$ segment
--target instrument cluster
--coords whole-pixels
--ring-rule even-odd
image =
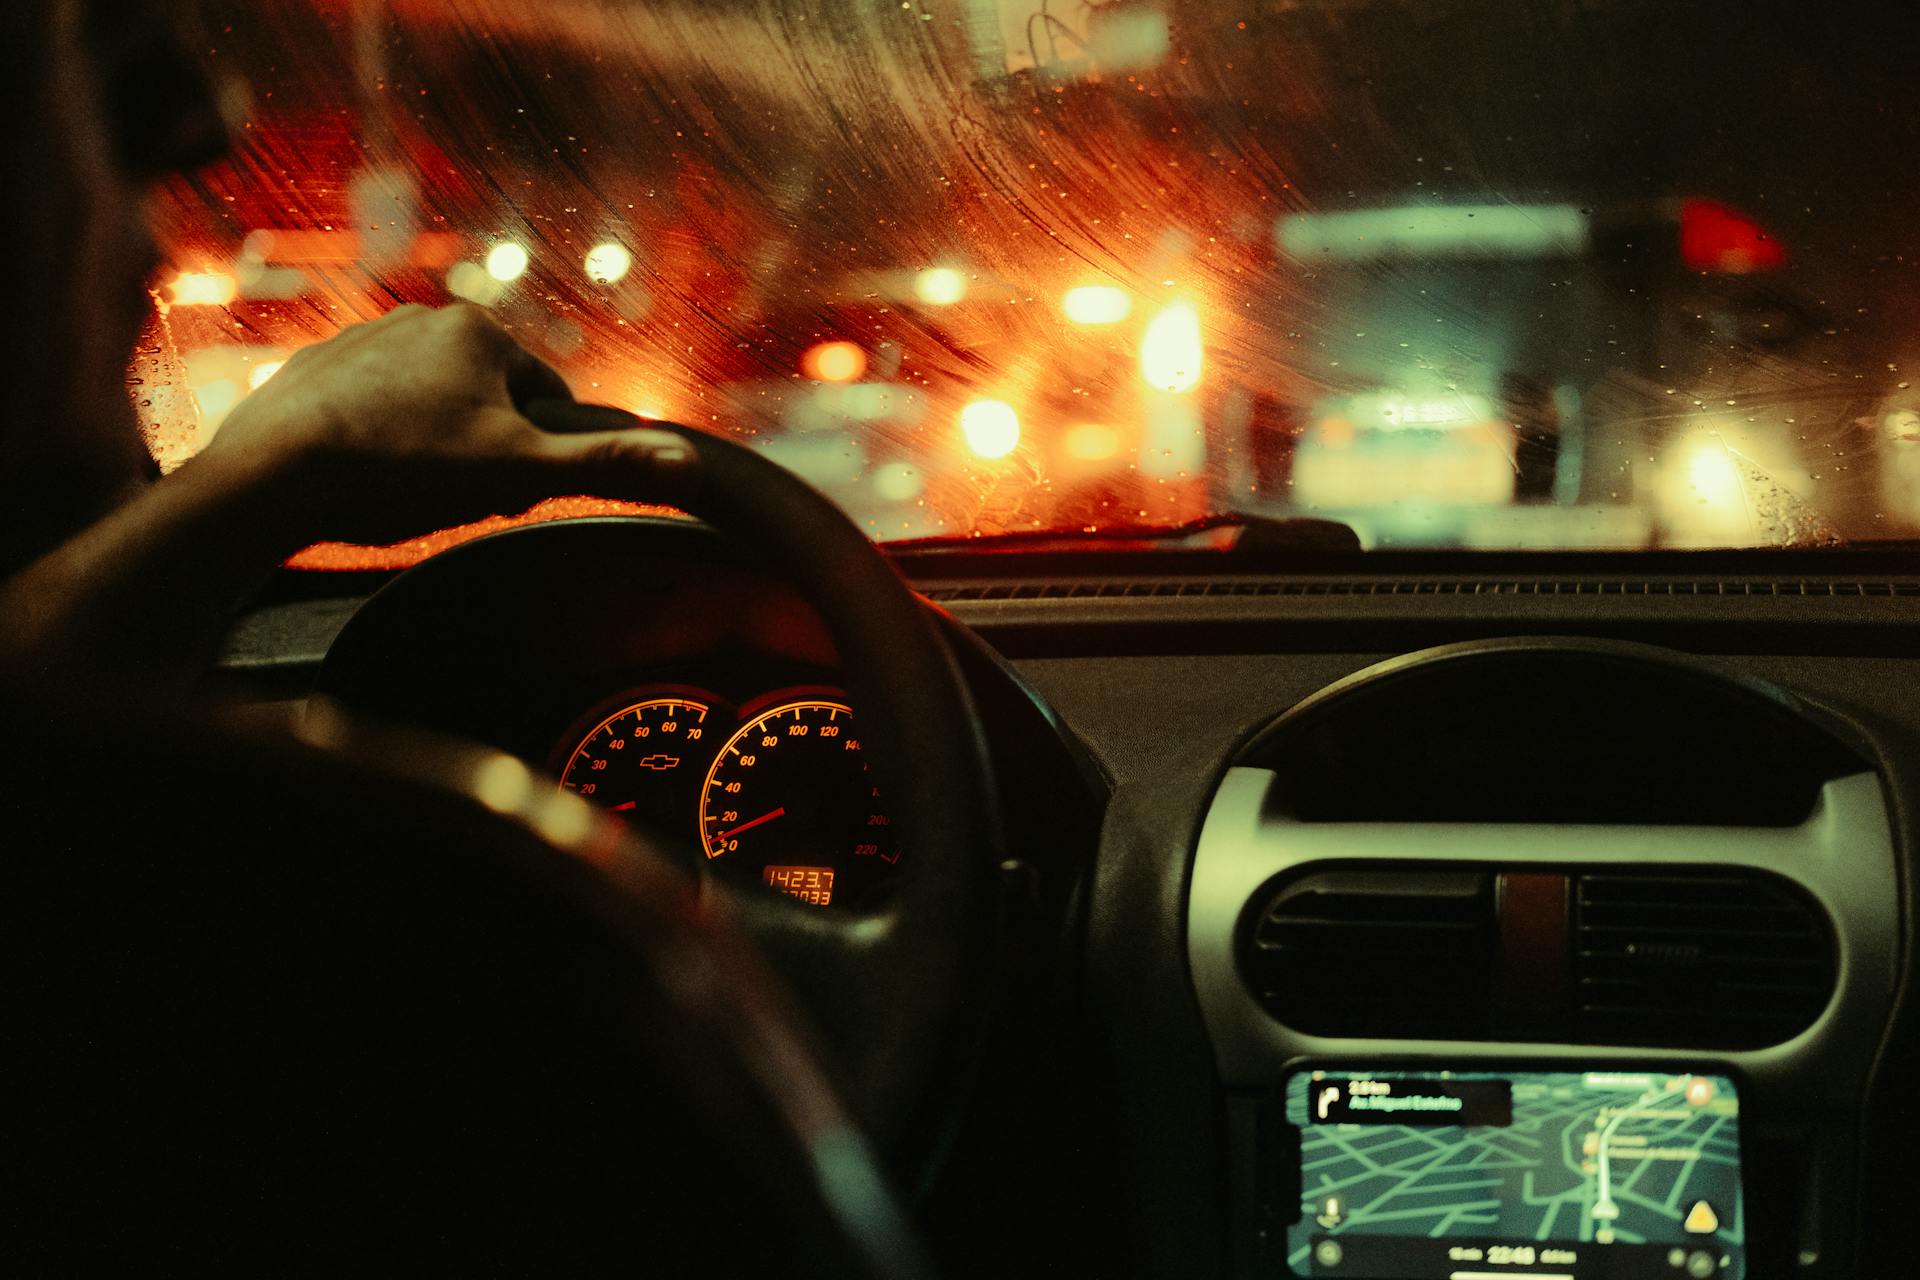
[[[871,779],[854,712],[841,691],[820,685],[778,689],[736,706],[712,691],[691,686],[656,684],[625,689],[588,710],[555,745],[549,764],[560,785],[670,845],[692,845],[710,872],[734,883],[761,885],[810,905],[866,907],[882,897],[902,858],[902,849],[879,789]]]

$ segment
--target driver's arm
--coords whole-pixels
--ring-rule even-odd
[[[278,374],[237,408],[204,453],[0,585],[0,669],[40,681],[131,682],[182,690],[205,669],[240,603],[292,553],[316,541],[389,542],[492,514],[517,512],[545,497],[576,493],[670,502],[692,470],[692,450],[673,434],[647,430],[562,436],[541,432],[514,409],[515,400],[565,389],[485,312],[465,305],[435,311],[410,305],[295,354]]]

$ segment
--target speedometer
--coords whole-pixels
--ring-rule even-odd
[[[641,828],[657,832],[685,832],[692,780],[706,764],[704,738],[710,706],[706,702],[677,696],[620,700],[611,712],[600,712],[587,728],[576,729],[562,745],[567,754],[556,761],[561,787],[626,818]]]
[[[821,698],[783,702],[752,718],[725,743],[706,778],[700,809],[700,824],[708,864],[742,879],[752,879],[813,905],[864,904],[887,882],[903,853],[868,767],[850,708],[842,703]]]

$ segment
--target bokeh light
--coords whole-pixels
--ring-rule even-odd
[[[448,272],[445,283],[449,293],[458,298],[483,306],[488,306],[499,300],[505,288],[504,284],[493,276],[481,264],[469,261],[462,261],[454,265]]]
[[[584,267],[589,279],[598,284],[615,284],[627,275],[632,265],[632,255],[624,246],[613,242],[606,242],[594,246],[584,257]]]
[[[1083,461],[1101,461],[1112,458],[1119,450],[1119,435],[1112,427],[1101,423],[1081,423],[1073,427],[1066,433],[1063,443],[1064,450],[1070,457]]]
[[[1685,485],[1699,502],[1718,508],[1736,508],[1743,502],[1743,489],[1739,469],[1725,447],[1713,442],[1701,442],[1691,447],[1685,462]]]
[[[872,477],[873,488],[877,496],[888,501],[901,502],[917,498],[924,489],[924,481],[919,469],[910,463],[897,461],[883,464],[875,468]]]
[[[944,306],[953,305],[965,299],[968,289],[967,280],[959,270],[947,266],[922,270],[915,278],[914,294],[920,301],[929,305]]]
[[[1132,299],[1125,290],[1113,286],[1083,285],[1069,290],[1062,298],[1062,309],[1067,318],[1074,323],[1088,326],[1114,324],[1126,319],[1132,310]]]
[[[530,257],[526,248],[516,242],[508,241],[495,246],[488,254],[485,263],[485,269],[493,279],[503,283],[510,283],[524,274],[530,263]]]
[[[987,459],[1000,459],[1011,453],[1019,444],[1021,431],[1017,411],[1006,402],[992,399],[980,399],[969,403],[960,411],[959,424],[967,447],[977,456]]]
[[[205,426],[215,428],[236,405],[242,394],[241,388],[235,380],[230,378],[220,378],[192,385],[192,391]]]
[[[801,371],[816,381],[839,383],[855,381],[865,374],[867,366],[866,352],[856,344],[846,341],[831,341],[812,346],[801,357]]]
[[[238,283],[235,277],[227,272],[183,272],[177,275],[168,287],[171,305],[183,306],[202,305],[224,306],[232,302],[238,294]]]
[[[1198,314],[1190,303],[1178,302],[1164,307],[1149,323],[1143,338],[1140,358],[1142,375],[1149,386],[1161,391],[1178,394],[1190,391],[1200,382],[1203,362],[1203,348]]]

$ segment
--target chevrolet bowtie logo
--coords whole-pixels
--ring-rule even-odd
[[[677,767],[681,761],[677,758],[662,753],[648,756],[638,760],[639,765],[644,768],[657,771],[665,771]]]

